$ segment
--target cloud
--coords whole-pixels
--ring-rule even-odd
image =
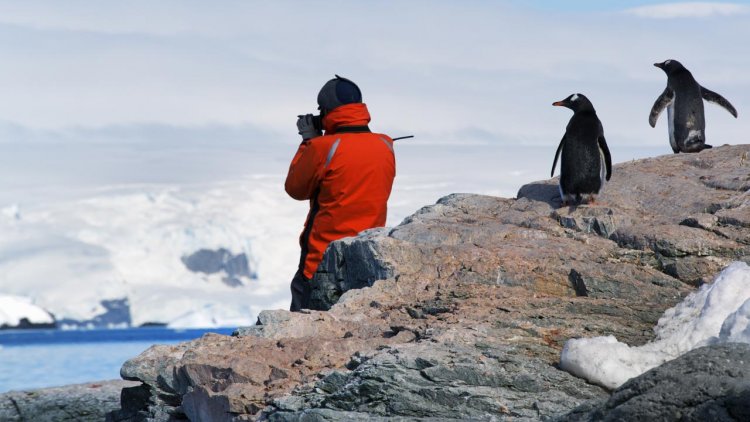
[[[218,1],[208,6],[198,0],[127,3],[72,0],[63,7],[54,1],[26,3],[0,0],[0,86],[3,90],[0,119],[12,126],[0,129],[0,143],[24,139],[65,138],[67,143],[94,139],[115,144],[141,137],[155,143],[200,137],[225,143],[231,140],[223,128],[257,128],[265,141],[274,132],[296,143],[296,114],[315,110],[315,100],[319,87],[335,73],[353,78],[361,87],[373,118],[372,129],[395,135],[416,134],[419,142],[465,141],[557,144],[570,115],[549,105],[574,92],[584,93],[594,102],[613,141],[635,145],[663,141],[666,130],[649,128],[645,115],[666,81],[651,63],[673,57],[684,63],[705,86],[726,96],[740,110],[750,107],[750,75],[742,71],[750,65],[750,44],[735,41],[747,38],[750,13],[731,19],[706,19],[698,31],[679,20],[644,19],[635,26],[631,15],[590,12],[544,12],[498,2],[434,2],[417,0],[389,8],[365,2],[330,2],[312,7],[301,1],[260,2]],[[743,139],[747,129],[717,112],[710,129],[712,138],[732,143]],[[105,132],[87,133],[79,128],[107,128]],[[178,133],[172,128],[189,128],[188,133]],[[32,129],[30,136],[19,128]]]
[[[682,3],[674,3],[645,6],[628,9],[624,13],[643,18],[658,19],[699,18],[704,18],[716,16],[729,16],[740,15],[750,13],[750,7],[733,3],[686,2]]]

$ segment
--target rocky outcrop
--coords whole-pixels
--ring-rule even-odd
[[[737,343],[726,344],[699,348],[629,381],[613,392],[610,399],[586,403],[556,420],[563,422],[605,421],[642,421],[663,420],[732,422],[750,420],[750,345]]]
[[[63,422],[70,421],[101,421],[105,419],[106,414],[120,408],[120,393],[122,389],[133,385],[135,383],[119,380],[114,380],[26,391],[16,391],[0,394],[0,420],[6,422],[45,421]]]
[[[640,345],[653,338],[652,328],[662,313],[733,260],[750,261],[750,167],[740,158],[750,150],[749,146],[725,146],[690,155],[673,155],[619,164],[597,205],[560,208],[555,179],[523,186],[516,200],[469,194],[454,194],[418,211],[395,228],[374,230],[331,244],[313,281],[315,310],[297,314],[280,311],[264,311],[257,326],[239,329],[234,337],[212,335],[176,346],[156,346],[123,366],[122,377],[144,383],[123,395],[122,419],[131,420],[256,420],[439,420],[498,420],[507,417],[522,420],[541,420],[558,416],[593,398],[605,399],[609,393],[555,368],[563,344],[568,338],[612,335],[629,344]]]

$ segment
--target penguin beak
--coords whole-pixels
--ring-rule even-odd
[[[558,101],[551,104],[554,106],[566,106],[565,102],[563,101]]]
[[[654,63],[654,66],[659,68],[663,69],[663,65],[664,67],[663,63]]]

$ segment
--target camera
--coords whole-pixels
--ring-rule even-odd
[[[313,125],[316,130],[321,131],[323,130],[323,125],[322,121],[323,117],[322,115],[313,115],[312,117]]]

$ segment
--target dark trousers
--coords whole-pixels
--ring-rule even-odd
[[[298,270],[291,282],[292,301],[291,302],[290,311],[294,312],[298,312],[302,309],[309,309],[309,306],[312,289],[310,279],[306,278],[301,270]]]

